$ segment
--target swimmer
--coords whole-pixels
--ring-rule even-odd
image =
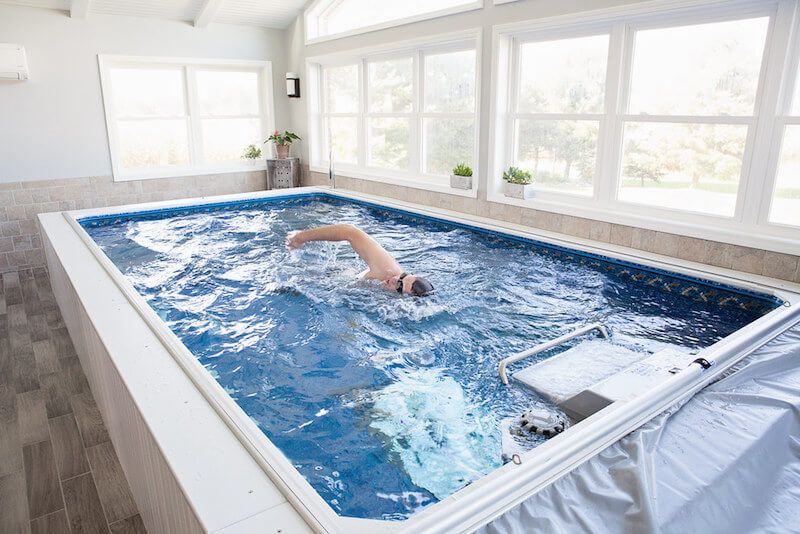
[[[298,249],[308,242],[317,241],[347,241],[369,268],[362,274],[361,278],[379,280],[384,288],[402,294],[409,294],[415,296],[424,296],[433,292],[433,285],[422,277],[406,273],[392,255],[387,252],[379,243],[363,231],[350,224],[335,224],[302,231],[289,232],[286,237],[286,246],[290,249]]]

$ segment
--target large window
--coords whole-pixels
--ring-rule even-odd
[[[781,138],[780,145],[780,153],[774,185],[772,192],[768,219],[772,223],[794,227],[800,227],[800,68],[796,68],[797,72],[794,82],[794,91],[786,93],[792,97],[784,99],[786,112],[782,113],[778,118],[776,128]]]
[[[769,18],[761,17],[696,25],[639,30],[633,34],[633,56],[628,113],[623,119],[623,153],[618,198],[626,202],[731,217],[735,215],[748,132],[754,123],[754,108]]]
[[[490,142],[489,200],[702,237],[730,241],[763,248],[771,235],[779,249],[798,253],[800,246],[787,244],[800,223],[800,86],[793,67],[791,84],[786,82],[787,49],[800,47],[800,30],[796,19],[797,3],[787,0],[757,0],[721,5],[699,5],[666,12],[630,6],[613,13],[586,14],[570,22],[513,23],[496,29],[496,71],[493,133]],[[527,169],[534,175],[534,196],[525,200],[503,197],[500,175],[510,165]],[[779,101],[781,90],[788,95]]]
[[[317,0],[305,11],[306,40],[310,41],[368,31],[389,26],[396,25],[482,7],[484,0],[412,0],[392,1],[360,0]]]
[[[383,51],[346,61],[339,58],[333,63],[326,63],[325,58],[316,60],[311,72],[319,81],[318,121],[312,120],[312,133],[318,142],[312,141],[312,167],[324,168],[333,162],[338,173],[394,181],[411,185],[418,183],[446,186],[451,169],[460,162],[475,167],[477,160],[477,101],[476,90],[477,78],[475,40],[446,42],[400,51]]]
[[[261,145],[271,127],[270,73],[268,62],[193,63],[101,56],[101,70],[112,159],[115,179],[134,179],[227,171],[254,168],[243,164],[241,157],[247,144]]]
[[[604,100],[609,35],[603,34],[565,39],[522,42],[518,48],[516,100],[513,128],[513,162],[515,166],[529,168],[537,178],[537,188],[581,195],[593,195],[599,129],[604,110]]]

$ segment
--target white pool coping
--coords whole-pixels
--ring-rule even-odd
[[[170,425],[180,428],[187,414],[179,409],[189,393],[199,414],[192,421],[204,423],[197,428],[182,428],[194,438],[214,440],[214,458],[227,462],[216,478],[206,479],[209,457],[181,454],[179,436],[172,436],[172,447],[162,449],[194,510],[208,531],[251,532],[268,525],[286,524],[294,532],[303,523],[318,532],[467,532],[492,520],[671,405],[691,395],[741,359],[800,320],[800,286],[784,282],[543,231],[466,214],[323,187],[293,189],[180,200],[40,215],[40,225],[58,252],[58,258],[73,278],[82,276],[89,262],[95,262],[87,274],[106,288],[111,281],[127,301],[115,304],[115,309],[102,310],[106,314],[123,314],[129,323],[134,311],[142,323],[162,345],[155,352],[167,352],[178,366],[163,370],[157,414],[162,424],[150,426],[156,440],[169,440]],[[775,296],[788,303],[696,354],[716,364],[706,371],[694,364],[658,387],[632,401],[616,403],[521,456],[521,464],[509,463],[402,523],[339,517],[175,336],[77,222],[78,218],[232,201],[296,195],[300,193],[322,193],[369,202],[619,259]],[[130,345],[115,348],[114,358],[124,363],[140,356],[142,348],[132,340]],[[265,497],[263,502],[243,501],[237,489],[239,481],[246,481]],[[94,324],[109,340],[127,327],[108,318],[112,326]],[[60,250],[77,238],[87,247],[82,253],[68,254]],[[129,370],[129,381],[148,382],[147,369]],[[187,376],[196,391],[170,396],[167,385],[174,383],[179,391],[185,390]],[[79,295],[92,291],[92,287],[73,282]],[[207,404],[199,408],[195,399],[201,396]],[[235,508],[223,510],[229,500]],[[150,394],[144,386],[141,395]],[[65,222],[73,235],[64,230]]]

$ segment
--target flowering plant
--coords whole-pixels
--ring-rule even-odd
[[[277,129],[265,142],[273,141],[277,145],[281,146],[290,145],[295,140],[302,140],[299,136],[294,133],[287,130],[283,133],[280,133]]]

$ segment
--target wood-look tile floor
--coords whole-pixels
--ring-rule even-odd
[[[3,274],[0,286],[0,534],[33,533],[145,533],[144,528],[128,485],[55,301],[45,268]]]

